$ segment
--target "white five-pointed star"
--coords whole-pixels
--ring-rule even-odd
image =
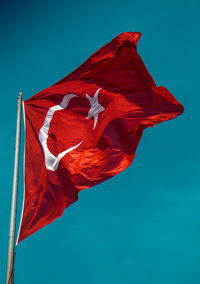
[[[105,110],[105,108],[101,106],[98,102],[98,94],[101,89],[100,87],[95,93],[94,97],[93,98],[91,97],[87,94],[86,93],[86,98],[89,100],[91,107],[88,113],[87,119],[94,117],[94,123],[93,130],[95,129],[98,119],[98,114],[103,111]]]

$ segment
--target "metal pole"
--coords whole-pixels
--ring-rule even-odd
[[[15,247],[15,235],[16,219],[17,199],[18,182],[19,162],[20,141],[21,120],[21,116],[22,96],[22,92],[19,93],[18,102],[17,118],[16,133],[15,154],[14,166],[13,185],[12,198],[11,209],[10,224],[9,239],[8,252],[7,267],[6,280],[6,284],[13,284],[14,282],[14,267]]]

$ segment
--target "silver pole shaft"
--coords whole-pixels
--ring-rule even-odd
[[[14,166],[13,185],[12,198],[11,209],[10,224],[9,239],[8,252],[7,267],[6,280],[6,284],[13,284],[14,282],[14,267],[15,247],[15,238],[16,218],[17,200],[18,182],[19,162],[20,142],[21,119],[22,94],[22,92],[19,93],[18,102],[17,118],[16,133],[15,154]]]

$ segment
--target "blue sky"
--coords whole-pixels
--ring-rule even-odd
[[[80,192],[79,201],[68,208],[62,217],[39,231],[19,244],[17,248],[15,268],[15,283],[24,284],[46,283],[51,284],[57,283],[118,284],[124,283],[157,284],[195,284],[200,282],[199,264],[200,260],[200,195],[199,162],[200,158],[199,141],[200,137],[199,124],[199,52],[200,40],[198,35],[200,26],[199,13],[200,4],[198,0],[182,1],[98,1],[37,1],[1,1],[0,16],[1,45],[0,50],[1,113],[0,152],[1,161],[0,220],[0,284],[5,281],[14,155],[17,97],[19,91],[23,91],[24,100],[51,85],[65,76],[87,59],[87,57],[120,33],[127,31],[138,31],[143,34],[138,45],[138,51],[157,84],[167,87],[185,107],[184,114],[175,119],[145,130],[137,151],[135,159],[129,168],[117,176],[93,188]],[[23,151],[21,153],[17,225],[20,219],[23,190]],[[22,130],[22,150],[24,135]]]

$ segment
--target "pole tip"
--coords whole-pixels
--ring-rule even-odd
[[[19,92],[19,97],[17,98],[21,99],[22,97],[22,92]]]

